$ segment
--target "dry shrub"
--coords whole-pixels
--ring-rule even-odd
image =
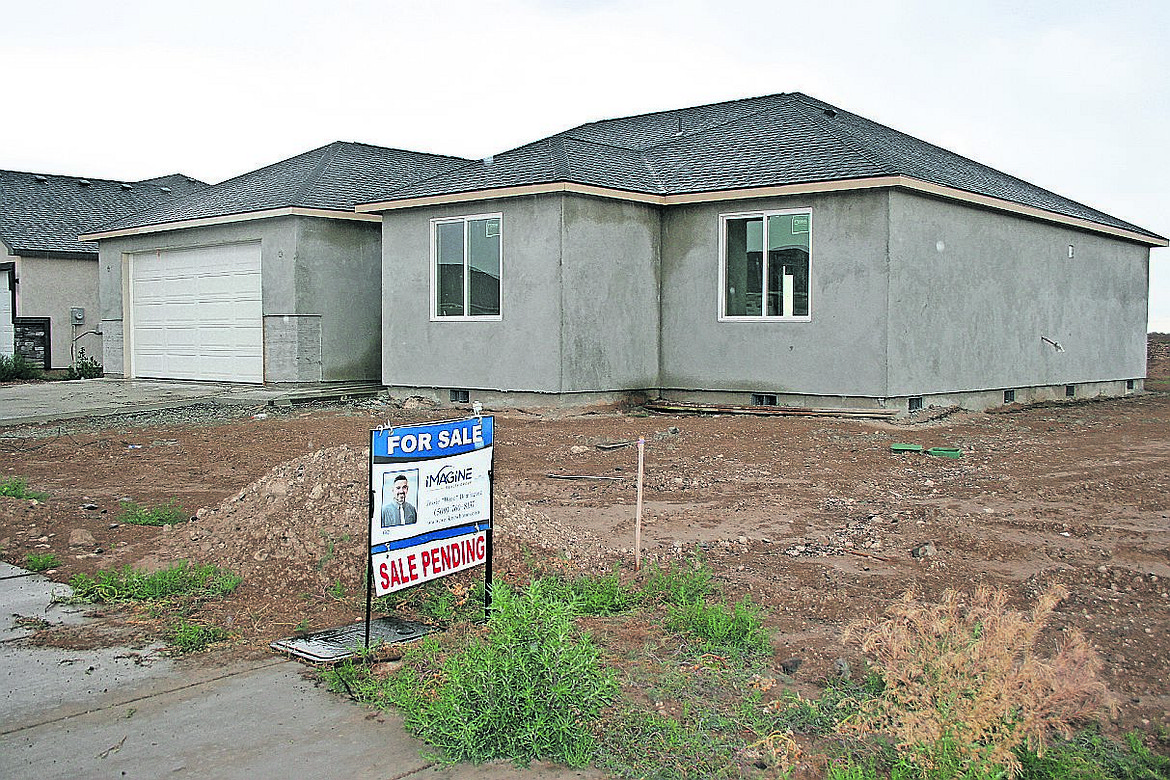
[[[1112,702],[1098,675],[1103,662],[1078,630],[1070,630],[1051,658],[1038,657],[1034,645],[1057,604],[1069,594],[1057,584],[1042,594],[1030,614],[1006,607],[1007,594],[981,586],[970,596],[948,589],[938,604],[921,604],[913,590],[887,609],[885,619],[859,622],[846,630],[846,640],[857,643],[886,682],[883,694],[867,704],[858,717],[842,726],[857,733],[883,733],[893,737],[903,752],[928,769],[938,750],[957,751],[964,765],[1002,765],[1014,775],[1020,767],[1012,750],[1026,740],[1031,749],[1042,752],[1048,738],[1056,732],[1070,736],[1073,725],[1094,717]]]

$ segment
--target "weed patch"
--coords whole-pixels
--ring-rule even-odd
[[[493,590],[493,610],[484,632],[469,634],[466,645],[441,657],[435,640],[421,644],[429,652],[409,654],[406,665],[384,682],[375,682],[367,669],[344,665],[325,676],[331,687],[377,705],[393,704],[404,710],[407,727],[442,752],[448,760],[479,762],[502,758],[525,764],[534,759],[548,759],[574,766],[588,765],[596,748],[589,725],[619,692],[613,674],[602,666],[597,646],[573,626],[574,607],[546,594],[539,581],[521,595],[498,583]]]
[[[477,579],[471,584],[458,578],[446,578],[442,580],[433,580],[421,586],[381,596],[375,601],[374,609],[387,614],[402,611],[410,612],[432,621],[447,624],[460,620],[471,621],[482,619],[484,615],[484,584],[482,579]]]
[[[48,498],[48,494],[43,492],[29,490],[27,481],[23,478],[19,477],[10,477],[0,483],[0,496],[22,499],[26,499],[42,501]]]
[[[598,577],[582,576],[572,579],[557,575],[541,578],[539,582],[545,596],[572,605],[578,614],[587,615],[607,615],[624,613],[638,606],[643,601],[643,594],[622,584],[619,575],[616,571],[608,575]]]
[[[747,598],[729,608],[721,603],[710,604],[698,599],[669,607],[666,625],[668,630],[690,634],[702,641],[704,649],[711,652],[733,652],[743,655],[766,655],[771,653],[770,639],[764,628],[759,608]]]
[[[127,566],[119,570],[100,570],[94,578],[84,574],[75,575],[69,582],[76,600],[88,602],[154,601],[180,596],[206,598],[226,596],[236,589],[243,578],[212,565],[198,565],[183,561],[171,567],[151,573]]]
[[[713,594],[715,590],[712,580],[712,572],[699,557],[695,557],[690,560],[689,565],[669,565],[663,567],[654,562],[649,565],[643,591],[647,599],[658,600],[677,605],[689,604]]]
[[[173,525],[189,521],[190,517],[186,510],[180,505],[177,499],[173,498],[166,503],[153,507],[143,507],[132,501],[124,501],[120,503],[121,510],[116,519],[119,522],[136,525],[151,526]]]
[[[214,643],[225,640],[229,637],[228,631],[219,627],[206,625],[182,620],[175,625],[170,634],[173,653],[178,655],[202,651]]]
[[[10,355],[0,355],[0,382],[16,381],[37,379],[42,376],[42,370],[34,363],[20,354]]]
[[[930,777],[965,777],[967,772],[1018,774],[1022,767],[1016,751],[1021,745],[1041,753],[1052,734],[1071,735],[1073,724],[1088,721],[1109,703],[1104,685],[1096,678],[1102,663],[1080,632],[1070,631],[1052,659],[1042,659],[1033,651],[1036,639],[1066,591],[1058,585],[1041,595],[1030,614],[1006,608],[1006,594],[982,587],[969,596],[948,590],[937,605],[920,603],[911,592],[889,608],[885,619],[855,625],[847,633],[865,653],[872,654],[874,667],[884,684],[881,694],[865,702],[856,717],[841,725],[843,731],[861,737],[877,733],[890,734],[895,739],[900,761]],[[941,766],[950,774],[935,775]]]
[[[53,553],[29,553],[26,557],[24,563],[24,568],[32,572],[42,572],[55,567],[59,564],[59,558]]]

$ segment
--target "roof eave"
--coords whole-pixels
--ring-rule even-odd
[[[95,241],[113,238],[156,233],[290,216],[298,216],[368,222],[380,222],[382,218],[373,214],[360,214],[353,211],[300,207],[284,207],[272,209],[183,220],[88,233],[80,236],[78,240]]]
[[[870,189],[895,188],[922,193],[1040,220],[1113,236],[1153,247],[1170,245],[1166,238],[1091,221],[901,175],[890,175],[864,178],[817,181],[780,185],[668,194],[643,193],[564,181],[457,192],[428,196],[392,199],[357,205],[355,210],[360,213],[382,212],[410,208],[552,193],[576,193],[663,206]]]

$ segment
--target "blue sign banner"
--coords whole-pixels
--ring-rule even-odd
[[[372,431],[372,456],[375,463],[406,462],[443,458],[489,448],[493,445],[493,418],[489,416]]]

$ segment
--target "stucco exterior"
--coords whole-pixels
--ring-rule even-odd
[[[101,361],[103,357],[102,340],[97,333],[99,305],[97,285],[97,264],[93,258],[0,256],[0,262],[14,262],[17,281],[16,317],[48,318],[50,322],[49,369],[65,369],[71,364],[75,337],[77,347],[85,347],[87,356]],[[79,326],[71,323],[71,310],[74,306],[85,309],[85,322]]]
[[[260,243],[265,383],[369,380],[378,378],[380,318],[379,309],[379,226],[372,222],[287,216],[104,239],[99,244],[99,284],[107,375],[129,376],[126,285],[125,273],[129,256],[139,252],[255,241]]]
[[[388,212],[383,217],[383,384],[400,388],[453,388],[546,394],[610,392],[652,386],[657,373],[658,215],[652,207],[593,198],[557,195],[491,200],[473,204]],[[431,316],[431,219],[496,213],[501,214],[501,316],[470,321],[437,320]]]
[[[905,413],[911,400],[984,409],[1004,403],[1003,391],[1016,389],[1020,401],[1080,395],[1119,395],[1142,388],[1149,247],[1140,243],[892,188],[656,206],[575,194],[557,193],[383,211],[383,383],[399,394],[422,393],[445,403],[444,389],[466,389],[475,398],[496,403],[507,393],[517,405],[607,400],[626,392],[725,403],[751,403],[753,395],[775,396],[780,405],[890,408]],[[811,215],[809,317],[791,320],[737,320],[720,317],[720,215],[805,208]],[[431,314],[431,219],[492,213],[502,215],[502,316],[473,322],[435,321]],[[1041,340],[1059,341],[1062,352]]]
[[[1145,370],[1149,248],[1145,246],[1063,226],[963,206],[910,193],[893,191],[890,196],[889,355],[889,397],[1063,385],[1143,378]],[[1041,337],[1062,345],[1060,351]]]
[[[796,197],[725,201],[667,208],[663,228],[662,359],[659,387],[666,391],[705,391],[836,396],[881,396],[886,394],[886,302],[888,197],[884,190]],[[808,207],[811,211],[810,321],[720,321],[720,214]]]

